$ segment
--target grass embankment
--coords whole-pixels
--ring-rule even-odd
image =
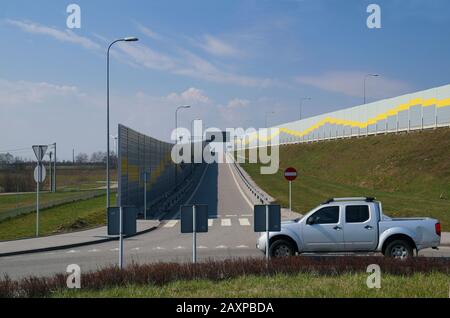
[[[293,210],[305,213],[330,197],[374,196],[382,202],[385,213],[390,216],[427,216],[437,218],[441,221],[443,230],[450,232],[450,129],[444,128],[398,135],[392,134],[306,144],[280,146],[280,169],[275,175],[261,175],[259,164],[242,164],[243,168],[250,174],[254,181],[284,206],[288,207],[288,183],[283,176],[284,169],[293,165],[299,172],[299,177],[293,184]]]
[[[248,276],[217,282],[206,280],[178,281],[161,287],[155,286],[144,286],[132,285],[96,291],[62,291],[54,293],[51,297],[86,298],[138,298],[142,297],[191,298],[265,298],[288,297],[327,297],[331,298],[376,297],[417,297],[444,298],[448,297],[449,280],[448,275],[440,273],[422,274],[416,274],[409,276],[400,276],[388,274],[382,275],[381,289],[369,289],[366,284],[368,274],[356,273],[349,273],[336,276],[325,276],[301,273],[294,275],[281,274],[274,276]]]
[[[106,196],[101,196],[97,198],[60,205],[55,207],[40,211],[40,236],[64,233],[79,230],[91,228],[106,224]],[[36,219],[36,213],[31,213],[4,220],[0,224],[0,240],[9,240],[21,238],[35,237]],[[111,195],[111,199],[113,206],[115,203],[115,195]]]

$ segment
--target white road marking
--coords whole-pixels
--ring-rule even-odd
[[[221,226],[231,226],[231,219],[222,219],[221,222]]]
[[[133,251],[137,251],[140,250],[140,247],[138,247],[130,249]]]
[[[244,214],[240,216],[244,217],[251,217],[254,215],[252,214]]]
[[[72,250],[65,252],[69,254],[70,253],[78,253],[78,251],[76,250]]]
[[[211,219],[208,219],[208,227],[212,227],[213,225],[213,221],[215,220]]]
[[[153,250],[165,250],[165,248],[161,247],[157,246],[159,247],[153,248]]]
[[[206,249],[209,247],[203,246],[198,246],[198,249]]]
[[[215,247],[217,248],[215,249],[226,249],[227,247],[228,246],[220,245]]]
[[[246,245],[238,245],[240,246],[237,246],[235,247],[239,249],[244,248],[250,248]]]
[[[237,215],[235,214],[231,215],[226,215],[226,217],[237,217]]]
[[[169,221],[162,227],[167,228],[171,228],[175,226],[178,222],[178,220],[171,220]]]
[[[119,248],[113,248],[115,249],[110,249],[110,251],[119,251]]]
[[[241,226],[250,226],[250,222],[249,222],[248,218],[239,218],[239,222]]]
[[[243,198],[244,198],[247,203],[251,208],[253,211],[254,206],[250,201],[241,188],[235,176],[233,170],[232,172],[231,164],[228,164],[228,168],[229,168],[235,183]]]
[[[92,252],[90,253],[95,252],[99,252],[100,250],[94,248],[94,249],[89,250],[88,252]]]
[[[186,248],[182,246],[181,246],[179,246],[173,249],[179,250],[184,249]]]

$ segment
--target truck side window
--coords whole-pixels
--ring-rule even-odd
[[[350,206],[346,206],[346,223],[361,223],[367,221],[369,218],[369,207],[366,205],[348,205]]]
[[[337,206],[334,206],[330,207],[325,207],[319,210],[311,216],[314,218],[314,223],[317,224],[335,224],[339,222],[339,207]]]

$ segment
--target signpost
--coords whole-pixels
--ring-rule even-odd
[[[285,170],[284,175],[287,181],[288,179],[289,183],[289,210],[292,211],[292,181],[294,181],[297,177],[298,174],[296,169],[292,167],[290,167]]]
[[[138,210],[134,207],[109,207],[108,210],[108,235],[119,235],[119,265],[120,269],[123,269],[124,259],[124,255],[123,248],[124,244],[123,240],[125,235],[129,236],[136,234],[137,230],[137,216]]]
[[[40,183],[44,182],[46,175],[46,171],[44,165],[42,164],[42,160],[47,150],[48,146],[46,145],[33,145],[32,148],[34,152],[38,162],[37,166],[34,171],[34,177],[36,184],[36,237],[40,236],[39,235],[39,201]]]
[[[266,237],[267,241],[266,246],[266,259],[269,260],[269,232],[279,232],[281,229],[281,205],[254,205],[254,232],[266,232]]]
[[[150,173],[146,171],[143,171],[142,175],[144,184],[144,219],[147,220],[147,187],[148,181],[150,178]]]
[[[193,245],[192,249],[193,255],[193,263],[195,264],[197,260],[197,256],[196,247],[197,249],[196,234],[199,233],[204,233],[208,232],[208,205],[188,205],[184,206],[181,206],[181,233],[193,233]]]

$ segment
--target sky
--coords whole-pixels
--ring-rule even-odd
[[[128,36],[138,36],[139,42],[116,43],[111,50],[111,134],[116,135],[118,122],[150,136],[169,141],[174,124],[174,112],[178,105],[192,105],[191,109],[179,112],[179,126],[190,127],[192,119],[201,118],[207,127],[264,127],[266,115],[270,126],[299,119],[299,100],[308,97],[312,99],[303,102],[303,118],[364,103],[363,81],[366,74],[375,73],[381,76],[367,79],[367,100],[372,101],[448,84],[450,43],[448,39],[450,28],[450,2],[446,0],[239,0],[88,0],[57,1],[53,0],[1,0],[0,9],[0,151],[31,158],[31,145],[57,143],[59,159],[72,159],[72,151],[90,153],[106,149],[106,49],[111,41]],[[73,3],[81,7],[81,29],[68,29],[66,7]],[[381,29],[368,29],[366,22],[368,17],[367,8],[370,3],[377,3],[381,10]]]

